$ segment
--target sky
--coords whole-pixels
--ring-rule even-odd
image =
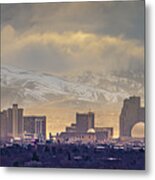
[[[1,7],[1,61],[2,65],[13,65],[13,66],[29,70],[34,70],[40,72],[47,72],[51,74],[63,75],[77,75],[87,71],[91,71],[94,73],[98,73],[111,74],[116,73],[122,76],[125,74],[131,74],[131,71],[136,76],[143,74],[144,76],[144,1],[117,1],[111,2],[106,2],[56,3],[30,4],[2,4]],[[57,123],[59,126],[61,123]]]
[[[129,71],[131,68],[137,72],[143,71],[144,61],[144,1],[127,1],[121,2],[104,2],[60,3],[30,4],[5,4],[1,6],[1,21],[2,63],[9,64],[22,67],[22,68],[31,69],[53,73],[64,74],[70,71],[71,72],[79,71],[79,66],[82,72],[83,71],[94,68],[97,71],[111,72],[112,71]]]

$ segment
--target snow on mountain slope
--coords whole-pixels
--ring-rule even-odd
[[[132,94],[132,88],[140,92],[142,85],[134,81],[130,82],[127,82],[127,79],[122,79],[112,76],[103,76],[100,74],[98,75],[90,73],[86,73],[82,75],[75,78],[64,78],[58,77],[51,75],[43,74],[31,71],[20,69],[10,66],[1,66],[1,76],[2,98],[2,103],[6,101],[11,103],[15,101],[18,102],[22,102],[23,104],[27,103],[50,102],[52,103],[73,101],[73,103],[78,101],[92,103],[116,103],[120,102],[125,98]],[[127,85],[130,84],[130,87]]]

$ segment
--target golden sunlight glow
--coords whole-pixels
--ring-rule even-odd
[[[132,137],[138,138],[142,138],[146,136],[145,135],[144,123],[138,123],[133,127],[132,132]]]
[[[20,51],[25,47],[34,44],[42,44],[48,46],[53,45],[59,49],[60,51],[65,52],[72,55],[74,61],[74,54],[76,57],[77,53],[80,57],[80,54],[87,53],[93,54],[97,57],[100,56],[108,51],[112,48],[113,50],[115,47],[115,51],[113,53],[119,54],[121,53],[128,57],[129,56],[133,57],[134,58],[144,58],[144,53],[143,55],[144,50],[143,48],[137,41],[133,40],[123,39],[122,37],[102,36],[98,36],[97,34],[87,33],[81,31],[77,32],[71,32],[59,33],[55,32],[37,33],[27,33],[27,32],[20,35],[16,34],[16,33],[12,26],[8,25],[2,29],[2,48],[3,56],[7,56],[5,54],[16,53],[16,51]],[[64,49],[67,49],[67,51],[64,51]]]

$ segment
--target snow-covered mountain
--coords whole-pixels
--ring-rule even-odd
[[[11,103],[16,102],[25,105],[36,103],[63,104],[67,106],[69,104],[75,105],[79,105],[89,103],[99,103],[103,104],[116,103],[122,102],[124,98],[128,97],[133,94],[143,96],[143,85],[137,81],[125,78],[112,75],[94,74],[91,72],[86,72],[83,74],[78,76],[60,77],[52,75],[37,73],[38,72],[29,71],[17,68],[10,66],[1,66],[1,76],[2,98],[2,104],[10,105]]]

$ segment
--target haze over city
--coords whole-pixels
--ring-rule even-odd
[[[63,131],[66,126],[74,122],[76,112],[87,112],[91,110],[95,113],[96,125],[114,127],[114,136],[118,136],[119,130],[119,117],[124,99],[134,95],[141,97],[143,107],[144,105],[144,1],[126,1],[122,2],[102,2],[96,3],[92,2],[78,3],[14,4],[15,5],[3,4],[1,7],[1,45],[2,95],[2,109],[7,108],[14,103],[18,103],[20,107],[23,106],[26,114],[47,115],[47,132],[55,133]],[[141,127],[139,129],[138,134],[144,134]]]

